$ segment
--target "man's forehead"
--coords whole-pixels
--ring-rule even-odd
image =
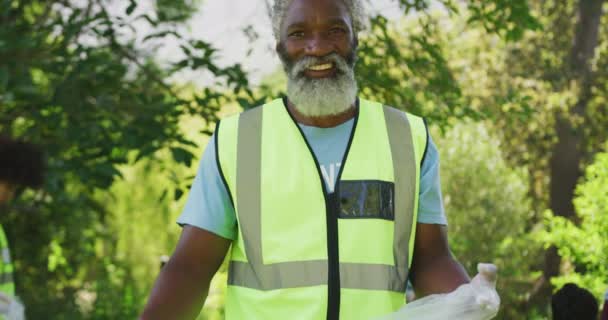
[[[349,9],[342,0],[293,0],[287,9],[285,20],[285,25],[304,24],[315,22],[331,23],[352,24]]]
[[[317,7],[325,5],[330,5],[339,6],[345,8],[347,7],[347,2],[344,0],[290,0],[285,3],[289,6],[300,6]]]
[[[323,24],[334,25],[344,25],[348,26],[350,24],[350,20],[344,17],[340,16],[336,16],[332,17],[329,17],[325,19],[322,19]],[[313,22],[315,22],[312,20],[319,20],[321,19],[306,18],[299,18],[301,19],[293,18],[295,19],[291,19],[287,22],[286,27],[291,27],[304,26]]]

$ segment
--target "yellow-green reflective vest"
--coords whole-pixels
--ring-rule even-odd
[[[3,228],[0,225],[0,248],[2,256],[0,266],[0,291],[14,297],[15,291],[15,287],[13,279],[13,267],[10,256],[10,252],[7,239]]]
[[[333,194],[327,192],[318,163],[300,129],[283,102],[279,99],[220,122],[215,134],[219,168],[236,210],[238,234],[231,248],[226,303],[226,319],[367,319],[392,312],[405,304],[404,294],[413,251],[417,210],[420,165],[427,142],[426,126],[421,118],[369,101],[361,100]]]

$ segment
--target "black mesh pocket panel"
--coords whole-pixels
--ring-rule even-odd
[[[377,219],[394,220],[394,184],[391,182],[364,180],[365,181],[342,181],[339,185],[339,218],[348,219]]]

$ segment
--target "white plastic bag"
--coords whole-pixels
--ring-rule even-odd
[[[500,299],[495,289],[497,269],[495,265],[491,264],[479,264],[478,265],[478,274],[472,279],[470,283],[461,286],[451,293],[431,295],[408,304],[396,312],[375,320],[443,320],[447,319],[470,320],[484,320],[491,319],[497,314],[500,304]]]
[[[23,306],[17,297],[10,296],[6,294],[0,292],[0,315],[4,315],[7,320],[25,320],[24,313],[24,308]]]

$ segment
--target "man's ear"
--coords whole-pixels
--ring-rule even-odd
[[[354,43],[353,41],[354,49],[357,49],[359,44],[359,42],[358,35],[355,35],[354,38]]]

